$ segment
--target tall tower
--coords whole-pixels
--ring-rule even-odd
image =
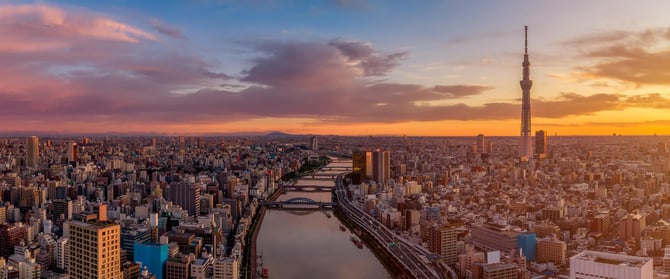
[[[531,118],[530,95],[530,90],[532,86],[532,80],[530,80],[530,64],[527,49],[527,34],[528,26],[525,26],[525,44],[524,59],[522,64],[523,68],[523,79],[519,82],[522,90],[522,104],[520,142],[519,156],[524,157],[528,159],[532,159],[532,150],[531,127]]]

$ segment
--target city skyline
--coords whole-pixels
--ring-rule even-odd
[[[522,26],[529,25],[529,54],[533,58],[532,81],[533,131],[544,130],[550,135],[640,135],[667,134],[670,129],[667,64],[670,20],[662,14],[670,3],[613,1],[602,7],[599,3],[536,3],[532,1],[463,3],[447,1],[389,5],[376,1],[167,1],[160,4],[117,1],[110,3],[90,3],[83,1],[0,1],[0,60],[5,66],[0,72],[5,77],[0,83],[2,134],[39,132],[43,134],[211,134],[281,132],[301,134],[444,136],[518,136],[521,101],[519,89],[519,58],[524,52],[520,34]]]

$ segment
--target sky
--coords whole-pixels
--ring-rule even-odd
[[[96,1],[0,1],[0,135],[19,132],[94,134],[112,133],[196,135],[278,131],[302,134],[445,136],[510,136],[519,135],[524,26],[528,26],[532,87],[531,92],[532,130],[545,130],[550,135],[670,135],[670,81],[670,1],[531,1],[481,1],[245,0],[140,1],[126,0]]]

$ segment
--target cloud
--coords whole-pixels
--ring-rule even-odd
[[[171,26],[159,20],[154,18],[155,19],[149,19],[149,23],[157,32],[169,37],[171,37],[177,39],[183,39],[184,37],[182,31],[177,28],[173,26]]]
[[[0,5],[0,33],[5,41],[13,42],[1,50],[20,52],[34,50],[40,50],[64,46],[72,40],[84,40],[88,39],[135,43],[146,40],[156,40],[155,35],[137,28],[103,16],[88,12],[69,12],[56,7],[40,4],[33,4],[29,5]]]
[[[217,125],[233,121],[263,118],[305,118],[324,123],[394,123],[412,121],[469,120],[506,120],[519,118],[520,105],[518,100],[483,103],[479,105],[465,104],[463,100],[477,95],[483,99],[497,89],[485,84],[444,84],[432,85],[406,84],[388,81],[386,77],[408,54],[404,52],[382,52],[371,43],[338,39],[319,41],[268,41],[243,43],[242,47],[253,52],[250,66],[236,78],[223,73],[220,65],[179,47],[188,40],[179,40],[172,44],[161,44],[155,34],[132,25],[86,10],[75,10],[43,5],[29,5],[0,10],[0,36],[3,40],[0,49],[0,97],[3,107],[0,118],[9,125],[2,128],[15,130],[21,127],[63,129],[80,125],[136,129],[156,129],[169,125],[195,126],[200,125]],[[616,94],[585,95],[574,93],[563,93],[558,98],[533,100],[533,115],[537,117],[556,118],[637,107],[666,109],[669,99],[662,94],[648,94],[629,97]]]
[[[670,41],[670,28],[653,28],[637,32],[627,31],[612,31],[585,35],[575,39],[563,42],[563,44],[576,47],[582,57],[594,61],[591,65],[578,66],[578,70],[584,75],[603,78],[610,78],[633,83],[640,85],[647,84],[656,84],[665,85],[670,84],[670,70],[666,66],[670,61],[670,50],[667,49],[667,45]]]
[[[291,41],[292,42],[263,42],[254,44],[254,48],[265,55],[253,60],[254,64],[249,70],[245,71],[242,81],[251,82],[264,85],[281,87],[290,86],[299,91],[300,88],[311,88],[326,86],[341,86],[351,83],[356,77],[375,76],[382,76],[392,70],[406,54],[405,52],[382,54],[375,50],[367,43],[352,41],[332,40],[328,43]]]
[[[331,40],[328,45],[336,47],[343,56],[347,57],[348,62],[353,63],[362,69],[365,76],[379,76],[384,75],[397,66],[400,60],[406,58],[408,53],[406,52],[399,52],[388,54],[380,54],[375,51],[370,44],[354,41],[345,41],[339,39]]]

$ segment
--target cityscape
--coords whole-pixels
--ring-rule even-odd
[[[652,1],[597,3],[519,1],[515,3],[438,1],[408,4],[353,0],[295,1],[166,1],[159,3],[136,1],[89,2],[75,1],[0,1],[0,60],[3,64],[0,88],[0,278],[221,279],[298,278],[575,279],[670,279],[670,107],[668,57],[670,21],[662,12],[670,3]]]

